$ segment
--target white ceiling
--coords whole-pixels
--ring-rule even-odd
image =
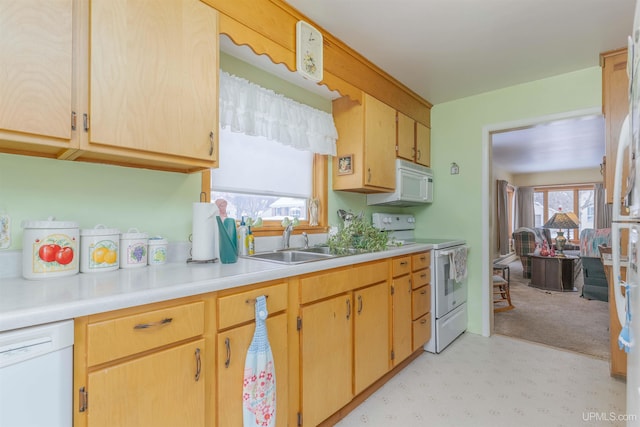
[[[284,0],[319,26],[354,49],[389,74],[434,105],[445,102],[501,88],[599,65],[599,53],[626,46],[626,39],[632,28],[635,0],[290,0]],[[509,157],[509,153],[521,153],[525,146],[534,146],[540,154],[540,133],[544,131],[544,140],[555,158],[576,161],[576,155],[594,167],[601,163],[604,150],[604,139],[597,144],[593,138],[603,136],[603,131],[590,120],[579,120],[559,126],[540,127],[519,131],[509,138],[504,134],[496,144],[496,159],[514,165],[521,163]],[[515,173],[530,171],[531,165],[524,164]],[[550,132],[562,128],[564,138]],[[521,147],[512,147],[508,140]],[[507,152],[498,154],[504,148]]]

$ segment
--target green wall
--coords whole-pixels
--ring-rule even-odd
[[[52,215],[58,220],[77,221],[81,228],[92,228],[99,223],[125,231],[132,227],[153,235],[163,235],[171,241],[186,241],[191,231],[191,203],[199,200],[200,184],[200,174],[190,175],[96,164],[56,160],[5,154],[0,154],[0,210],[10,215],[12,224],[11,249],[22,249],[22,229],[20,225],[23,220],[43,220]]]
[[[542,117],[554,114],[601,107],[601,70],[598,66],[550,78],[510,87],[433,106],[431,115],[432,131],[431,155],[434,173],[434,203],[430,206],[411,210],[416,214],[420,237],[458,237],[466,239],[470,248],[468,261],[469,281],[469,331],[476,333],[482,333],[482,297],[483,263],[490,263],[489,242],[483,241],[483,211],[483,197],[490,197],[491,193],[483,181],[483,169],[488,167],[488,160],[483,158],[483,128],[514,121]],[[450,175],[449,168],[453,161],[461,167],[459,175]],[[489,206],[496,202],[488,200]]]

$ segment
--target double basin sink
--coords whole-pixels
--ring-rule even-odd
[[[340,255],[330,253],[330,248],[327,246],[316,246],[314,247],[277,250],[268,252],[262,252],[247,256],[247,258],[252,259],[290,265],[298,264],[334,258],[340,256]]]

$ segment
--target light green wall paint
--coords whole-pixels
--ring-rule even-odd
[[[579,71],[502,89],[433,106],[431,114],[432,134],[431,156],[434,173],[434,203],[429,206],[411,210],[416,214],[419,237],[458,237],[466,239],[470,247],[468,268],[469,274],[469,332],[482,333],[482,266],[483,260],[482,221],[482,208],[483,184],[483,127],[492,125],[597,107],[601,106],[601,70],[598,66]],[[449,167],[452,161],[460,165],[460,175],[450,175]],[[496,202],[489,200],[489,207]]]
[[[99,223],[125,231],[132,227],[151,234],[164,236],[171,241],[187,241],[191,231],[191,204],[199,200],[200,186],[200,174],[186,174],[154,171],[114,166],[38,158],[6,154],[0,154],[0,209],[10,215],[12,223],[11,249],[22,249],[22,229],[20,225],[23,220],[42,220],[53,215],[57,220],[78,221],[81,228],[92,228]]]
[[[303,103],[317,109],[330,113],[332,109],[331,101],[279,78],[232,56],[221,52],[220,57],[220,68],[229,73],[246,79],[258,85],[272,90],[298,102]]]

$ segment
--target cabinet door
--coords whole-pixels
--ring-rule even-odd
[[[395,110],[387,105],[370,96],[366,96],[365,122],[364,169],[364,181],[365,185],[394,189],[395,187],[395,148]]]
[[[605,151],[607,163],[605,181],[607,203],[613,203],[613,185],[616,166],[616,159],[619,135],[624,119],[629,112],[628,89],[628,78],[626,70],[627,56],[627,50],[625,49],[603,56],[603,111],[605,118]],[[628,169],[625,162],[623,166],[622,187],[622,195],[626,190],[626,178],[628,174]]]
[[[416,145],[415,162],[429,167],[431,162],[430,161],[430,129],[426,126],[416,121],[416,131],[415,133]]]
[[[300,331],[301,353],[301,367],[302,417],[305,426],[315,426],[341,408],[352,399],[352,319],[354,312],[350,294],[337,296],[320,302],[301,307],[302,327]]]
[[[204,350],[204,339],[170,348],[93,372],[88,375],[88,393],[89,397],[88,422],[89,427],[106,426],[132,427],[147,426],[161,427],[188,426],[204,426],[205,418],[205,376],[207,367],[202,363],[205,359]]]
[[[355,312],[354,335],[354,394],[358,394],[381,377],[388,371],[390,362],[389,339],[389,305],[388,286],[386,281],[357,291],[354,295]]]
[[[401,112],[397,112],[397,150],[396,155],[398,157],[413,161],[415,156],[415,130],[414,132],[415,121]]]
[[[0,147],[5,151],[29,151],[34,149],[26,143],[39,142],[53,146],[48,149],[41,147],[44,152],[56,153],[62,147],[68,147],[72,137],[71,126],[72,96],[72,37],[73,31],[72,0],[42,1],[34,0],[0,1],[0,62],[3,71],[0,80],[0,131]],[[8,141],[21,141],[13,143]]]
[[[411,354],[412,344],[412,289],[410,275],[407,275],[393,279],[392,306],[392,333],[393,365],[397,364],[401,362]]]
[[[242,394],[245,362],[246,354],[254,334],[256,324],[253,323],[218,333],[217,356],[217,376],[218,422],[217,427],[235,427],[243,425],[243,409]],[[287,426],[287,403],[288,399],[287,386],[288,382],[287,373],[288,358],[287,353],[287,336],[286,313],[267,319],[266,323],[276,371],[276,426]]]
[[[210,138],[210,134],[217,135],[217,79],[218,57],[217,11],[198,0],[164,0],[160,2],[133,0],[93,0],[91,9],[90,106],[91,119],[89,149],[106,153],[122,153],[111,148],[135,150],[138,156],[153,153],[203,160],[213,163],[217,157],[217,143]]]

